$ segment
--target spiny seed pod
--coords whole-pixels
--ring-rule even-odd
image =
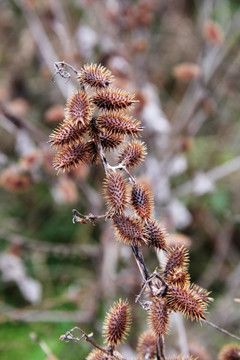
[[[120,215],[113,218],[113,225],[116,232],[117,238],[118,239],[123,242],[129,244],[140,244],[147,240],[145,238],[146,236],[145,231],[140,222],[127,216]]]
[[[50,136],[49,144],[50,142],[51,146],[63,146],[67,144],[71,144],[76,143],[79,139],[81,137],[86,133],[87,127],[84,125],[80,124],[80,126],[77,126],[70,122],[63,122],[60,127],[55,130]]]
[[[115,346],[121,342],[125,339],[130,328],[131,320],[131,312],[130,307],[127,300],[125,302],[121,299],[117,302],[116,302],[107,314],[104,322],[103,329],[103,334],[105,338],[105,342],[112,346]]]
[[[171,285],[175,285],[181,288],[182,288],[188,284],[190,284],[190,276],[186,270],[187,269],[185,269],[181,267],[174,267],[174,269],[171,269],[168,274],[166,278],[165,276],[165,281],[167,281],[167,283]]]
[[[108,175],[106,180],[105,183],[105,195],[108,203],[109,211],[110,214],[121,214],[123,213],[128,201],[127,192],[126,180],[124,180],[122,175],[119,172],[115,171],[111,171]]]
[[[89,156],[89,160],[91,164],[97,164],[100,159],[100,156],[98,146],[96,142],[94,141],[88,141],[86,145],[86,149]]]
[[[118,133],[126,135],[132,135],[130,136],[138,135],[141,130],[142,132],[142,129],[140,125],[140,122],[135,119],[132,118],[132,117],[120,115],[109,113],[110,114],[105,114],[98,117],[98,122],[101,127],[106,129],[108,132],[113,133]]]
[[[151,360],[155,359],[156,355],[156,337],[155,333],[151,330],[147,330],[140,336],[138,340],[137,351],[140,356],[141,359],[147,359]]]
[[[189,350],[189,354],[195,358],[199,360],[211,360],[211,357],[209,353],[206,348],[197,343],[190,343],[188,344]]]
[[[5,168],[0,174],[0,186],[9,191],[20,192],[28,189],[30,186],[32,182],[30,175],[18,166],[12,166]]]
[[[170,312],[167,306],[167,304],[164,298],[155,298],[153,302],[149,317],[149,322],[156,336],[159,337],[167,332],[169,325],[169,314]]]
[[[97,118],[96,117],[92,117],[92,118],[89,123],[88,130],[89,137],[93,140],[98,140],[100,135],[100,130],[98,124]]]
[[[167,247],[165,237],[165,231],[160,228],[156,221],[148,220],[145,225],[146,232],[147,236],[147,244],[148,246],[152,246],[158,249],[161,249],[165,251],[167,250]]]
[[[120,89],[105,89],[97,92],[95,96],[93,96],[92,101],[99,109],[103,109],[107,111],[116,111],[123,110],[129,107],[134,103],[139,101],[134,100],[134,95]]]
[[[221,350],[218,356],[218,359],[221,360],[239,360],[240,358],[240,347],[234,344],[226,344]]]
[[[210,292],[205,289],[194,283],[191,283],[190,286],[191,291],[197,295],[203,301],[207,303],[213,301],[213,298],[209,297],[209,296],[211,292]]]
[[[128,168],[134,168],[134,167],[139,165],[140,163],[144,161],[146,154],[146,147],[144,143],[137,141],[133,141],[133,142],[124,146],[121,151],[118,158],[118,164],[122,164],[122,165],[127,167]]]
[[[120,134],[116,134],[105,132],[101,132],[100,137],[101,144],[104,150],[109,150],[113,149],[117,147],[121,144],[123,140],[123,136]]]
[[[167,290],[166,298],[167,300],[167,304],[170,309],[174,311],[179,311],[183,313],[185,317],[190,317],[191,320],[195,320],[200,321],[201,319],[205,319],[204,313],[206,312],[207,306],[207,302],[202,300],[195,292],[191,290],[189,286],[184,287],[186,288],[181,288],[177,286],[169,286]]]
[[[153,197],[151,192],[150,191],[149,187],[143,184],[136,183],[132,186],[131,193],[131,204],[139,217],[143,219],[148,219],[152,216],[153,208]]]
[[[104,66],[95,64],[86,64],[79,72],[77,76],[78,81],[83,85],[90,85],[91,87],[95,87],[99,89],[104,88],[114,81],[114,79],[112,74],[111,74],[110,70],[106,69]]]
[[[78,91],[70,97],[67,103],[66,108],[66,117],[67,121],[73,122],[76,125],[80,124],[85,125],[83,126],[88,125],[91,117],[92,111],[92,107],[90,102],[85,92],[81,91]]]
[[[167,276],[171,270],[172,270],[177,267],[181,267],[187,270],[189,261],[188,254],[188,250],[183,246],[176,245],[176,246],[170,248],[169,252],[168,253],[168,257],[166,265],[164,271],[164,276],[168,277]]]
[[[108,355],[102,351],[97,349],[93,349],[86,358],[86,360],[108,360],[110,359],[109,355]]]
[[[89,159],[89,155],[87,150],[87,144],[82,142],[80,142],[76,145],[62,147],[64,148],[59,152],[54,161],[54,166],[56,170],[66,172],[64,171],[69,171],[75,168],[82,162],[87,162]]]

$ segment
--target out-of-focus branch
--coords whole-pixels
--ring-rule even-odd
[[[240,170],[240,156],[237,157],[227,162],[212,169],[205,173],[206,178],[213,182],[213,183],[220,180],[225,177],[231,174]],[[178,187],[174,190],[174,194],[180,197],[186,196],[192,193],[194,193],[194,191],[195,179],[188,181]]]
[[[50,72],[54,76],[54,69],[53,64],[58,61],[58,57],[52,45],[40,20],[33,7],[27,2],[23,0],[15,1],[16,5],[21,8],[22,11],[26,18],[29,27],[43,59]],[[68,84],[68,88],[61,78],[56,78],[55,80],[59,88],[59,89],[65,99],[70,91],[71,94],[73,91],[73,87],[69,80]]]
[[[39,144],[44,143],[46,142],[47,134],[45,134],[42,130],[38,129],[30,122],[28,122],[21,118],[15,115],[8,111],[5,105],[1,102],[0,103],[0,117],[2,113],[2,115],[3,119],[12,123],[16,128],[20,130],[24,130]]]
[[[13,244],[19,245],[25,248],[29,249],[33,251],[39,251],[47,253],[59,254],[65,256],[77,256],[81,254],[86,254],[94,257],[98,256],[99,250],[98,246],[83,244],[84,245],[62,244],[53,244],[48,242],[30,239],[18,234],[14,234],[7,231],[1,230],[0,233],[0,239],[4,240]]]

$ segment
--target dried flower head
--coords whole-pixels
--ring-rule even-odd
[[[123,242],[129,244],[140,244],[146,241],[146,235],[145,230],[142,225],[137,219],[131,218],[127,216],[119,215],[120,216],[115,216],[113,220],[113,225],[118,239]]]
[[[123,136],[121,134],[117,134],[109,133],[105,131],[100,133],[100,141],[102,146],[104,150],[109,150],[113,149],[117,147],[121,144],[123,140]]]
[[[168,235],[166,240],[169,247],[173,247],[177,245],[181,246],[182,245],[187,248],[189,248],[191,246],[191,242],[192,242],[190,238],[186,235],[181,233],[172,233]]]
[[[205,347],[204,347],[197,343],[189,343],[189,351],[190,355],[199,360],[211,360],[211,356]]]
[[[69,122],[73,122],[75,126],[79,124],[82,125],[88,125],[91,118],[92,111],[92,107],[86,93],[82,91],[77,91],[79,92],[74,93],[69,99],[66,106],[66,121]]]
[[[89,85],[92,87],[98,88],[98,89],[107,87],[110,83],[112,83],[114,79],[113,76],[110,71],[100,64],[99,65],[95,64],[87,64],[83,66],[83,67],[78,73],[77,78],[81,85]]]
[[[6,168],[1,172],[0,177],[0,185],[5,189],[9,191],[14,191],[18,192],[19,191],[23,191],[29,188],[29,187],[32,182],[32,180],[29,174],[21,169],[20,167],[16,166],[12,166],[7,168]]]
[[[167,249],[165,238],[165,231],[161,229],[157,222],[152,220],[148,220],[145,225],[145,227],[147,235],[147,245],[155,247],[157,249],[161,249],[166,251]]]
[[[201,319],[205,319],[204,313],[206,312],[207,308],[207,301],[203,300],[196,292],[192,290],[190,286],[186,285],[183,289],[177,286],[169,286],[167,290],[166,298],[167,300],[167,304],[172,311],[178,311],[182,312],[185,316],[190,317],[191,320],[195,320],[200,321]]]
[[[213,301],[213,298],[209,297],[209,296],[211,292],[210,292],[205,289],[194,283],[191,283],[190,288],[192,292],[193,293],[194,293],[205,302],[208,303]]]
[[[130,307],[127,300],[125,302],[121,299],[117,302],[116,302],[107,314],[104,322],[103,329],[103,334],[106,339],[105,340],[110,346],[115,346],[124,340],[126,337],[130,328],[131,320],[131,312]]]
[[[89,160],[91,164],[97,164],[100,159],[100,157],[98,145],[95,141],[88,141],[86,145],[87,149],[87,152],[89,156]]]
[[[214,45],[217,45],[222,43],[224,39],[224,35],[222,29],[219,24],[214,21],[210,20],[204,25],[203,32],[204,38],[209,42]]]
[[[187,82],[195,78],[197,78],[201,76],[201,71],[200,67],[196,64],[192,63],[183,63],[176,65],[173,70],[173,74],[175,78],[182,81]]]
[[[144,161],[146,154],[146,148],[145,144],[139,141],[133,141],[133,142],[124,146],[121,151],[118,158],[118,164],[122,164],[122,165],[127,167],[128,168],[133,168],[137,166],[142,162]]]
[[[188,268],[189,258],[188,250],[183,246],[176,245],[178,246],[171,247],[169,251],[168,252],[168,256],[166,265],[164,271],[164,276],[168,277],[167,276],[171,270],[174,270],[174,268],[179,267],[183,267],[181,268],[186,269]]]
[[[131,204],[139,217],[143,219],[148,219],[152,216],[153,208],[153,197],[149,187],[143,184],[137,183],[136,183],[132,186],[131,193]]]
[[[86,360],[109,360],[110,358],[111,357],[102,351],[97,349],[93,349],[86,358]]]
[[[89,160],[88,148],[86,143],[80,142],[76,145],[68,146],[68,145],[64,147],[63,148],[57,155],[54,161],[54,166],[56,170],[66,172],[64,171],[69,171],[77,167],[81,162],[85,162]]]
[[[63,122],[60,127],[55,130],[50,136],[49,144],[50,142],[51,146],[63,146],[67,144],[70,144],[77,143],[80,138],[86,133],[88,127],[80,123],[78,127],[74,124],[70,122]]]
[[[159,337],[167,332],[169,325],[169,314],[170,312],[166,302],[165,298],[155,298],[152,305],[149,316],[149,322],[156,336]]]
[[[97,117],[92,117],[89,123],[88,130],[89,137],[93,140],[98,140],[100,135],[100,130],[98,124]]]
[[[138,101],[134,100],[134,95],[127,92],[121,89],[114,89],[110,88],[112,89],[101,90],[96,93],[97,94],[93,96],[92,101],[99,109],[103,109],[109,111],[116,111],[123,110],[129,107],[134,103]]]
[[[179,287],[183,288],[185,285],[190,284],[190,276],[187,271],[187,270],[181,267],[174,267],[174,269],[171,269],[168,274],[169,275],[165,276],[165,281],[167,281],[167,283],[171,285],[175,285]]]
[[[142,129],[138,120],[132,118],[132,117],[109,113],[110,114],[105,114],[98,117],[98,122],[101,127],[105,129],[109,132],[112,133],[118,133],[126,135],[132,135],[130,136],[138,135],[139,133]]]
[[[151,360],[155,359],[156,355],[156,337],[155,333],[151,330],[147,330],[140,336],[138,340],[137,351],[140,356],[141,359],[147,359]]]
[[[226,344],[221,350],[218,356],[218,359],[221,360],[239,360],[240,358],[240,347],[234,344]]]
[[[111,171],[107,176],[107,178],[105,182],[105,195],[108,203],[109,213],[112,214],[122,214],[127,204],[128,200],[127,193],[126,180],[124,180],[122,175],[119,172],[115,171]]]

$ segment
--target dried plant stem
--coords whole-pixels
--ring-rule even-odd
[[[162,334],[162,336],[158,338],[157,343],[157,348],[156,346],[157,352],[157,360],[164,360],[166,359],[164,353],[164,337]]]
[[[144,260],[142,254],[138,245],[131,245],[132,251],[133,253],[138,266],[141,274],[145,282],[147,282],[149,277],[149,273],[144,262]]]
[[[212,327],[221,332],[239,341],[240,341],[240,337],[237,336],[218,326],[213,323],[210,322],[204,319],[201,319],[201,321]]]
[[[38,343],[42,350],[44,352],[48,359],[53,359],[57,360],[58,358],[53,354],[48,346],[45,341],[41,340],[35,333],[31,333],[30,335],[30,339],[31,338],[33,342]]]
[[[72,210],[73,214],[73,220],[72,218],[73,223],[78,222],[83,223],[87,223],[88,221],[94,224],[95,220],[101,219],[105,219],[107,216],[106,214],[102,215],[95,215],[91,214],[85,215],[81,214],[80,212],[75,209]]]
[[[108,355],[115,358],[116,359],[118,359],[118,357],[114,355],[113,349],[111,348],[107,349],[103,348],[100,346],[92,339],[93,333],[92,333],[88,335],[80,328],[79,327],[75,327],[73,328],[65,333],[65,334],[60,336],[59,340],[68,342],[71,341],[80,342],[84,337],[87,342],[88,342],[96,348]],[[76,337],[73,336],[73,332],[74,330],[78,330],[82,335],[80,338]],[[123,359],[125,358],[121,357],[122,360],[125,360]]]

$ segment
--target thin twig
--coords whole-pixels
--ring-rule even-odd
[[[239,341],[240,341],[240,337],[237,336],[218,326],[213,323],[210,322],[204,319],[201,319],[201,321],[212,327],[221,332]]]
[[[101,219],[105,219],[107,216],[106,214],[102,215],[95,215],[91,214],[85,215],[81,214],[80,212],[75,209],[72,210],[73,214],[73,220],[72,218],[73,223],[78,222],[84,224],[85,224],[89,221],[90,222],[93,224],[95,224],[95,220]]]
[[[147,281],[149,277],[149,273],[144,262],[144,260],[140,249],[138,245],[131,245],[132,251],[133,253],[138,266],[141,274],[145,282],[146,281]]]
[[[157,358],[157,360],[165,360],[164,347],[164,337],[162,334],[162,336],[158,338],[156,346]]]
[[[92,333],[88,335],[80,328],[79,327],[75,327],[73,328],[65,333],[65,334],[60,336],[59,340],[62,341],[67,341],[65,342],[73,341],[78,342],[85,338],[85,340],[98,349],[104,353],[119,360],[119,359],[117,356],[116,357],[112,348],[107,349],[103,348],[100,346],[92,339],[93,333]],[[72,333],[73,333],[74,330],[78,330],[82,335],[80,338],[76,337],[74,337]],[[121,357],[122,360],[125,360],[123,359],[125,358]]]

